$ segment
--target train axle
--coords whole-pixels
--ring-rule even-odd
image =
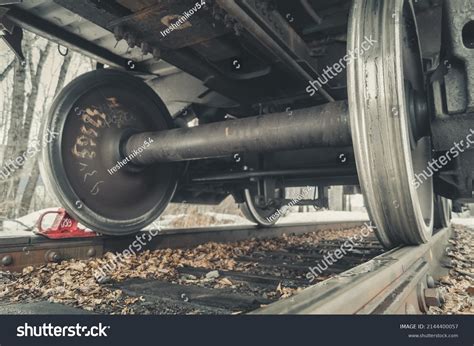
[[[159,162],[172,162],[229,156],[236,153],[267,152],[282,150],[293,150],[317,147],[345,147],[351,145],[351,135],[348,120],[348,107],[346,101],[340,101],[319,106],[293,111],[214,123],[193,127],[135,134],[129,138],[124,146],[124,157],[132,157],[131,161],[136,164],[144,165]],[[137,156],[136,154],[141,148],[144,150]],[[145,142],[150,143],[143,149]]]

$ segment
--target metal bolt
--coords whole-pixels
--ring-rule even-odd
[[[6,255],[2,258],[1,262],[3,266],[8,266],[12,264],[13,263],[13,259],[11,255]]]
[[[433,306],[439,307],[442,303],[442,299],[440,296],[439,290],[434,288],[428,288],[424,289],[424,299],[425,303],[428,307]]]
[[[131,33],[126,33],[125,38],[130,48],[134,48],[137,44],[137,40],[135,36]]]
[[[61,259],[61,257],[57,252],[53,251],[48,251],[45,256],[45,260],[48,262],[55,263],[59,262]]]
[[[117,41],[119,41],[123,39],[125,34],[124,31],[123,27],[119,26],[118,26],[114,28],[114,35]]]
[[[96,251],[95,248],[90,248],[87,252],[87,256],[90,257],[94,257],[96,255]]]
[[[147,54],[151,52],[152,51],[150,45],[146,42],[142,42],[141,47],[141,51],[142,49],[143,54]]]

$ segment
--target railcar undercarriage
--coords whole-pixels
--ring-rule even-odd
[[[139,0],[9,0],[0,2],[0,26],[3,37],[21,59],[21,29],[31,31],[98,60],[97,69],[71,82],[56,99],[43,127],[61,134],[42,154],[43,178],[69,213],[90,228],[110,235],[123,235],[137,231],[157,218],[170,201],[216,204],[231,194],[241,206],[251,220],[265,226],[273,225],[276,211],[288,202],[283,189],[293,186],[317,186],[319,191],[330,185],[359,185],[383,246],[426,243],[435,227],[443,227],[449,222],[450,200],[460,203],[473,202],[474,157],[471,137],[474,133],[474,3],[470,0],[312,0],[291,1],[277,0]],[[314,196],[299,203],[315,203]]]

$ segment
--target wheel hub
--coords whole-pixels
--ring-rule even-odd
[[[135,165],[120,152],[124,142],[133,133],[154,130],[166,130],[172,126],[171,119],[165,107],[157,95],[140,80],[121,72],[108,70],[98,70],[83,76],[69,84],[58,97],[52,107],[49,117],[44,125],[44,129],[52,129],[61,135],[48,145],[42,156],[43,162],[43,178],[56,194],[60,202],[72,215],[89,228],[102,233],[117,235],[132,233],[142,228],[159,216],[168,203],[175,189],[178,173],[176,164],[162,163],[141,167]],[[144,148],[149,144],[143,143]]]

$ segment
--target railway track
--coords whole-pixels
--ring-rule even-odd
[[[29,266],[37,266],[72,259],[86,259],[99,257],[108,252],[120,252],[127,248],[136,240],[136,236],[127,236],[118,238],[107,236],[101,236],[90,238],[59,240],[50,240],[36,234],[23,232],[20,236],[12,236],[0,237],[0,255],[2,268],[11,272],[19,271]],[[268,228],[261,228],[254,226],[227,226],[208,228],[171,229],[163,230],[149,230],[148,233],[160,234],[153,237],[142,248],[150,250],[168,248],[190,248],[208,242],[231,242],[254,238],[261,239],[280,236],[284,234],[301,234],[334,228],[345,229],[362,226],[365,222],[354,221],[352,222],[332,222],[317,224],[291,224]]]
[[[425,313],[430,305],[439,304],[441,299],[436,291],[433,278],[443,270],[441,262],[451,229],[444,229],[438,232],[429,243],[418,247],[404,247],[385,252],[373,234],[368,234],[348,248],[346,232],[331,240],[321,240],[313,244],[295,240],[332,229],[350,229],[363,230],[361,221],[312,225],[286,225],[265,229],[250,227],[221,227],[214,230],[200,229],[168,231],[152,240],[147,248],[152,250],[185,247],[192,248],[208,242],[231,242],[232,266],[200,266],[199,261],[177,266],[175,275],[156,278],[127,278],[123,280],[111,280],[100,285],[110,291],[119,291],[135,303],[121,313],[160,314],[230,314],[253,313],[257,314],[358,313]],[[102,237],[94,239],[53,243],[32,237],[28,239],[9,239],[9,244],[1,244],[2,263],[7,255],[15,261],[10,264],[10,270],[19,270],[27,266],[42,265],[48,262],[74,258],[83,259],[123,250],[134,238],[114,238]],[[329,255],[333,256],[342,248],[344,253],[342,257],[329,264]],[[244,239],[258,238],[250,248]],[[116,313],[121,311],[99,311],[95,313]],[[200,256],[199,252],[193,252],[193,256]]]
[[[433,278],[446,271],[446,265],[443,261],[451,231],[450,227],[439,231],[428,243],[418,246],[407,246],[391,250],[343,273],[307,289],[296,296],[256,311],[260,314],[403,314],[426,313],[430,306],[438,306],[442,301]]]

